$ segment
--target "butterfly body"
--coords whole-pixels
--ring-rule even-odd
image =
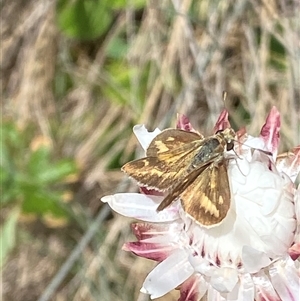
[[[122,170],[137,181],[140,185],[148,188],[166,192],[166,196],[156,210],[161,211],[170,205],[175,200],[180,199],[184,211],[198,223],[205,226],[211,226],[219,223],[225,218],[230,206],[230,190],[227,172],[227,167],[228,159],[224,158],[224,153],[229,150],[233,149],[233,142],[235,137],[235,133],[231,127],[218,132],[214,135],[206,138],[196,133],[173,129],[168,129],[163,131],[154,138],[147,149],[146,157],[129,162],[122,167]]]
[[[199,149],[198,153],[195,156],[192,161],[190,169],[194,169],[206,162],[210,161],[213,158],[222,157],[225,150],[230,150],[233,148],[233,144],[230,143],[232,142],[228,142],[227,138],[222,131],[218,133],[211,138],[208,138],[204,139],[203,143]]]

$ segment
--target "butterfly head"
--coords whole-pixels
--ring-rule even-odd
[[[218,132],[218,133],[223,139],[226,145],[226,150],[229,151],[233,149],[234,147],[234,143],[236,134],[234,130],[231,128],[227,128],[223,130]]]

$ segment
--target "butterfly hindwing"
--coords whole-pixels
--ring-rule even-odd
[[[210,163],[211,162],[206,162],[201,166],[191,172],[176,185],[173,188],[170,192],[163,200],[160,204],[157,209],[157,211],[161,211],[167,207],[181,195],[187,188],[193,184],[193,183],[201,174],[207,167]]]
[[[227,172],[227,161],[223,159],[218,163],[213,163],[202,172],[201,176],[196,178],[191,185],[188,186],[180,196],[181,203],[184,211],[194,219],[204,225],[209,226],[220,223],[226,216],[230,206],[230,197],[231,197],[228,177]]]

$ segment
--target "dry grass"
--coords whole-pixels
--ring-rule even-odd
[[[81,176],[74,190],[73,208],[78,214],[78,220],[64,230],[64,236],[57,230],[37,231],[39,235],[21,240],[4,269],[2,292],[5,300],[36,300],[59,272],[60,265],[67,260],[77,244],[86,236],[100,207],[99,198],[103,195],[127,189],[126,184],[119,185],[123,178],[119,170],[111,167],[126,162],[135,150],[137,143],[131,132],[132,124],[143,123],[150,128],[174,125],[177,112],[187,114],[196,128],[206,134],[210,134],[214,123],[223,106],[222,91],[228,91],[227,107],[234,127],[247,126],[250,134],[257,135],[271,107],[275,104],[281,112],[282,132],[282,151],[300,143],[300,75],[299,58],[300,24],[298,19],[300,10],[298,1],[260,1],[252,0],[230,1],[191,0],[173,1],[149,1],[143,11],[135,11],[129,7],[119,11],[111,28],[99,41],[82,43],[65,38],[55,26],[55,1],[27,1],[25,6],[19,1],[4,1],[2,13],[2,91],[4,117],[12,119],[21,127],[29,123],[34,123],[36,133],[50,138],[56,157],[72,156],[77,161],[81,169]],[[150,300],[139,292],[143,279],[155,264],[144,259],[137,258],[121,250],[122,243],[134,239],[130,233],[130,220],[115,215],[108,221],[99,221],[92,235],[49,298],[44,300],[108,300],[139,301]],[[108,49],[115,38],[125,39],[128,50],[124,58],[116,60],[108,56]],[[160,300],[176,300],[176,291]],[[126,82],[118,75],[128,69]]]

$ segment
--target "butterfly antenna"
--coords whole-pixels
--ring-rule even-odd
[[[222,98],[225,110],[226,109],[227,109],[226,105],[227,91],[223,91],[222,94]]]
[[[245,143],[242,143],[235,139],[232,140],[243,145],[244,146],[245,146],[251,149],[251,151],[255,151],[256,150],[261,152],[267,155],[268,156],[273,156],[272,152],[268,151],[258,148],[251,147],[251,146]],[[234,149],[233,149],[236,155],[241,159],[238,155]]]

